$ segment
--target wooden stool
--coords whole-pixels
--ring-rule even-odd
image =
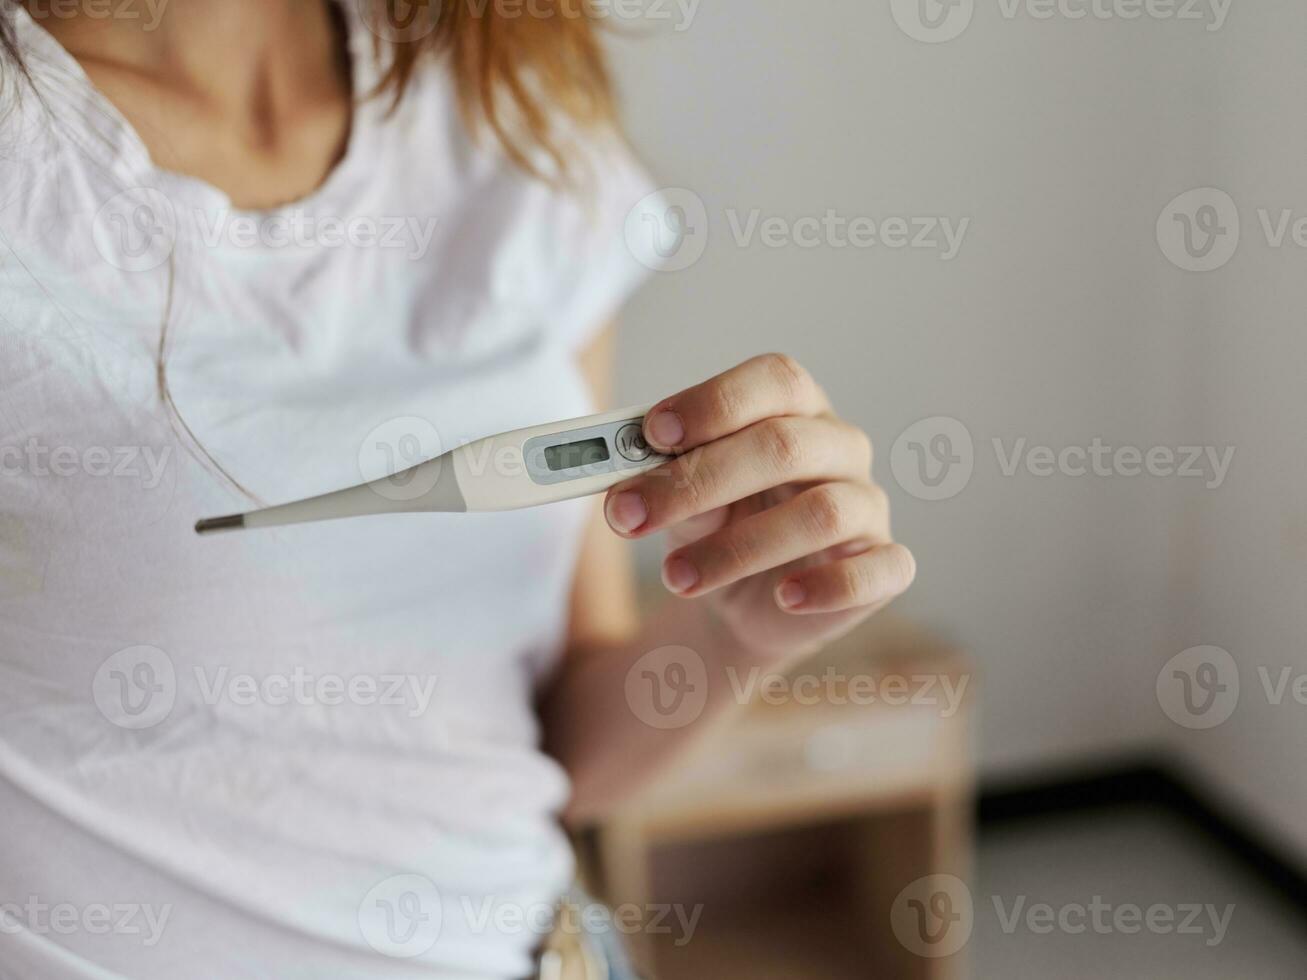
[[[898,617],[882,614],[789,676],[808,679],[797,688],[780,685],[694,749],[689,757],[593,831],[593,874],[609,904],[645,906],[658,901],[653,873],[664,868],[668,848],[744,841],[786,830],[821,827],[820,835],[772,862],[801,867],[815,856],[813,840],[833,849],[851,884],[838,909],[822,912],[792,896],[776,900],[769,911],[750,906],[738,924],[706,918],[690,942],[680,946],[643,933],[632,937],[634,952],[646,971],[676,980],[784,977],[870,976],[902,980],[954,980],[964,975],[965,951],[932,958],[909,951],[891,929],[891,911],[897,895],[914,880],[933,873],[969,877],[973,771],[970,760],[972,683],[967,659]],[[805,913],[827,922],[842,915],[850,926],[832,937],[811,932],[813,949],[776,952],[766,938],[801,931]],[[822,969],[823,954],[833,952],[845,965]],[[740,897],[713,903],[714,910],[743,903]]]

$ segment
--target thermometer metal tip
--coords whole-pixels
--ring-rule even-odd
[[[195,526],[195,532],[200,535],[226,531],[230,531],[243,529],[245,525],[245,514],[240,514],[198,520]]]

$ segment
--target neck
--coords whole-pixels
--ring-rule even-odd
[[[135,73],[219,105],[247,106],[289,88],[295,79],[322,73],[322,50],[334,50],[334,26],[328,0],[145,0],[125,7],[123,16],[106,15],[104,4],[82,5],[72,10],[54,0],[22,0],[33,17],[77,59]]]

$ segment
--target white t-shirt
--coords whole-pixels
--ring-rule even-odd
[[[550,908],[572,875],[571,854],[555,818],[569,791],[564,771],[541,752],[532,699],[560,653],[585,501],[508,514],[391,516],[198,539],[194,520],[253,506],[195,447],[264,504],[359,483],[478,437],[591,411],[574,353],[642,277],[623,242],[623,222],[649,190],[646,176],[621,150],[593,148],[595,179],[585,199],[554,190],[467,138],[454,108],[452,82],[434,61],[391,118],[384,99],[359,106],[346,155],[320,190],[295,206],[257,214],[236,211],[213,186],[153,167],[139,138],[52,38],[24,12],[4,1],[40,98],[6,65],[0,121],[0,978],[68,978],[506,978],[527,975]],[[347,2],[358,92],[377,79],[370,38]],[[160,404],[155,369],[165,319],[167,375],[177,419]]]

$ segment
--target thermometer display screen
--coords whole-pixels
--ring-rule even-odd
[[[579,442],[548,447],[544,451],[545,462],[550,471],[555,472],[573,469],[606,461],[610,458],[606,440],[602,437]]]

